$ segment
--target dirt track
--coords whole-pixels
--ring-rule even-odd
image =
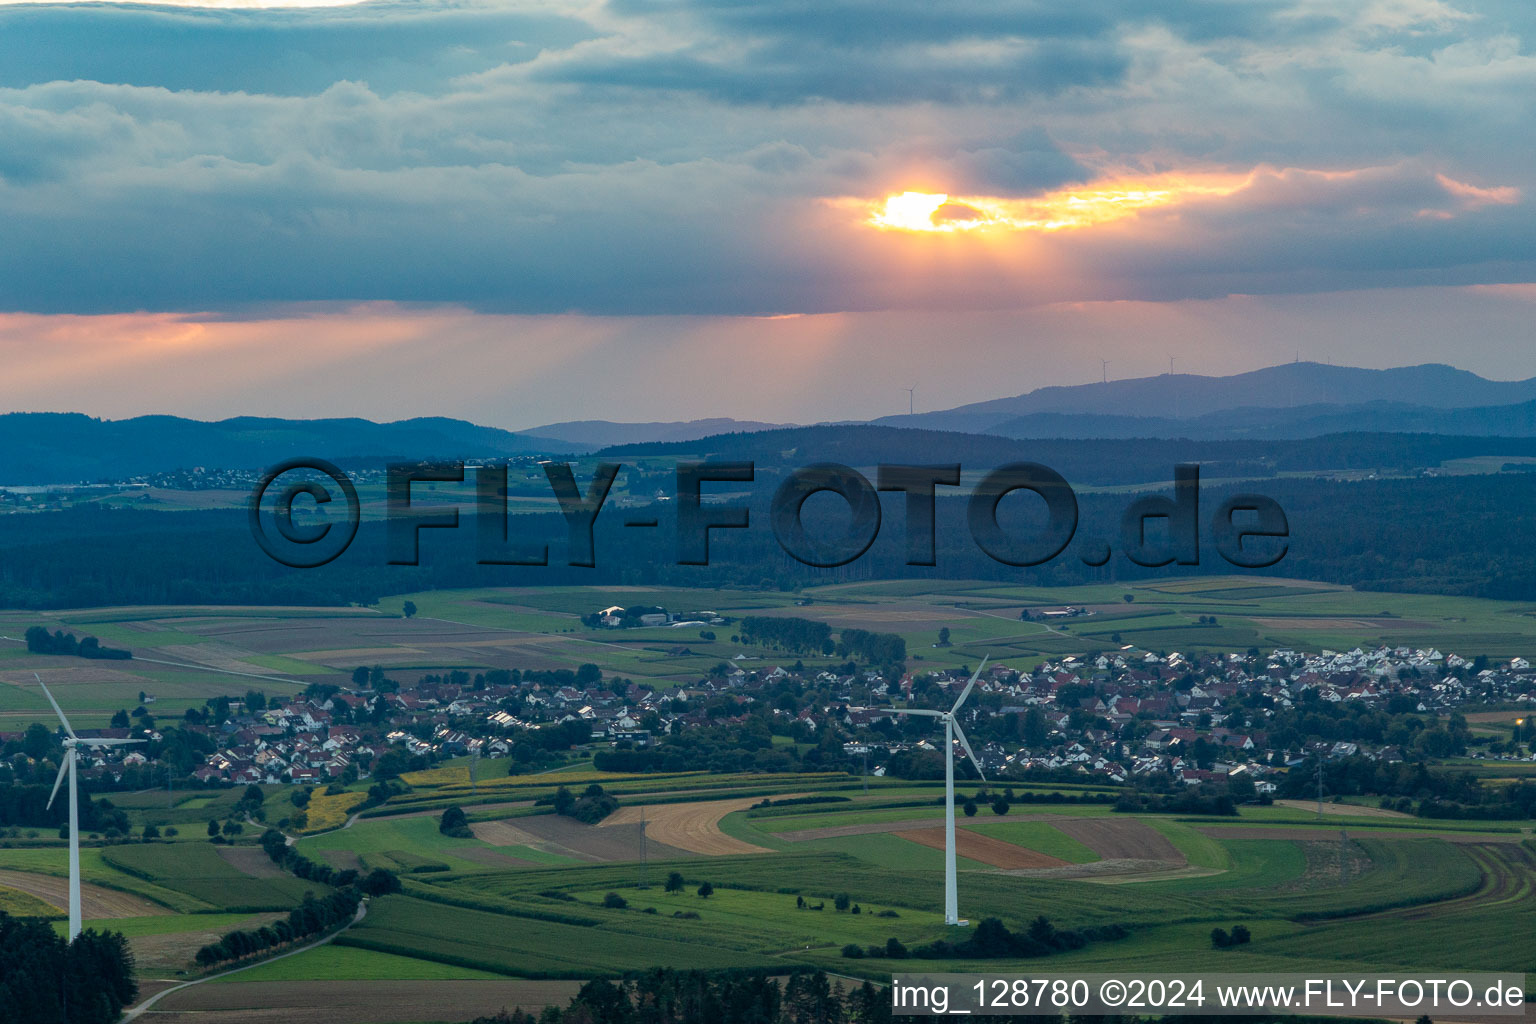
[[[956,856],[999,868],[1014,869],[1047,868],[1064,866],[1066,862],[1002,840],[972,832],[963,828],[956,828]],[[934,849],[944,850],[946,845],[944,827],[897,831],[897,836]]]
[[[1198,830],[1214,839],[1260,839],[1337,841],[1340,829],[1321,827],[1275,826],[1204,826]],[[1432,838],[1459,844],[1485,845],[1490,844],[1517,844],[1525,837],[1519,834],[1489,835],[1430,830],[1404,830],[1387,834],[1389,838]],[[1357,830],[1353,835],[1357,837],[1375,835],[1375,830]]]
[[[777,838],[789,842],[801,842],[822,839],[923,829],[933,827],[934,817],[916,818],[893,822],[856,824],[779,832],[773,833]]]
[[[463,1021],[519,1007],[536,1010],[548,1005],[564,1005],[582,987],[580,981],[535,981],[510,979],[466,981],[314,981],[226,982],[196,986],[170,995],[152,1010],[154,1020],[168,1024],[390,1024],[394,1022]]]
[[[685,851],[707,855],[749,854],[771,852],[763,848],[726,835],[719,828],[719,822],[726,814],[749,808],[761,802],[761,798],[738,798],[692,803],[668,804],[642,808],[632,806],[622,808],[603,822],[601,827],[639,824],[643,809],[648,839]]]
[[[82,882],[81,887],[82,914],[86,919],[169,915],[172,911],[138,896]],[[0,871],[0,885],[21,891],[38,898],[66,913],[68,905],[68,878],[16,871]]]

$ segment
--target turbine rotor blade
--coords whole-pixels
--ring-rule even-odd
[[[983,781],[986,781],[985,773],[958,722],[953,723],[955,734],[965,752]]]
[[[986,664],[989,656],[984,656],[983,661],[968,682],[959,697],[956,701],[951,710],[951,714],[956,713],[969,695]]]
[[[88,738],[79,740],[80,745],[92,747],[105,746],[111,746],[146,743],[146,739],[116,738]]]
[[[928,709],[914,709],[890,708],[893,713],[900,714],[915,715],[937,717],[943,717],[947,713]]]
[[[73,748],[65,752],[55,784],[45,809],[50,809],[56,797],[68,771],[70,760],[74,755]]]
[[[34,677],[42,688],[45,695],[55,711],[61,722],[67,734],[72,738],[76,738],[71,726],[56,701],[52,696],[45,684],[43,684],[38,674],[34,671]]]

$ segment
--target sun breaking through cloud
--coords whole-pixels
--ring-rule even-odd
[[[1128,218],[1147,208],[1173,206],[1201,198],[1229,196],[1252,181],[1253,172],[1242,174],[1220,173],[1173,173],[1138,179],[1114,179],[1084,187],[1060,189],[1041,196],[1023,199],[977,196],[954,196],[942,193],[903,192],[868,205],[867,223],[879,229],[924,232],[950,232],[988,230],[1027,231],[1054,231],[1083,228]]]

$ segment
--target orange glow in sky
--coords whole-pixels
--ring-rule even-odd
[[[1105,180],[1089,186],[1068,188],[1025,199],[971,196],[954,196],[942,193],[904,192],[867,205],[867,223],[886,230],[945,232],[986,230],[1025,231],[1054,231],[1087,227],[1131,217],[1147,208],[1174,206],[1196,198],[1229,196],[1250,182],[1250,174],[1168,174],[1136,179]]]

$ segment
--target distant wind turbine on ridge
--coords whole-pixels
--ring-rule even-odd
[[[82,930],[82,918],[80,884],[78,802],[76,763],[79,747],[106,747],[146,742],[139,739],[83,738],[77,737],[57,702],[34,671],[34,676],[58,716],[66,734],[63,744],[65,753],[47,808],[51,808],[67,773],[69,781],[69,873],[68,907],[69,919],[68,941],[73,942]]]
[[[954,769],[954,742],[957,738],[982,780],[987,781],[984,772],[955,716],[970,693],[988,660],[985,656],[982,662],[948,712],[910,708],[891,708],[895,713],[939,718],[945,726],[945,855],[945,925],[959,925],[964,924],[958,916],[957,903]]]
[[[904,388],[909,394],[909,415],[913,415],[915,411],[915,390],[918,385],[914,384],[913,386]]]

